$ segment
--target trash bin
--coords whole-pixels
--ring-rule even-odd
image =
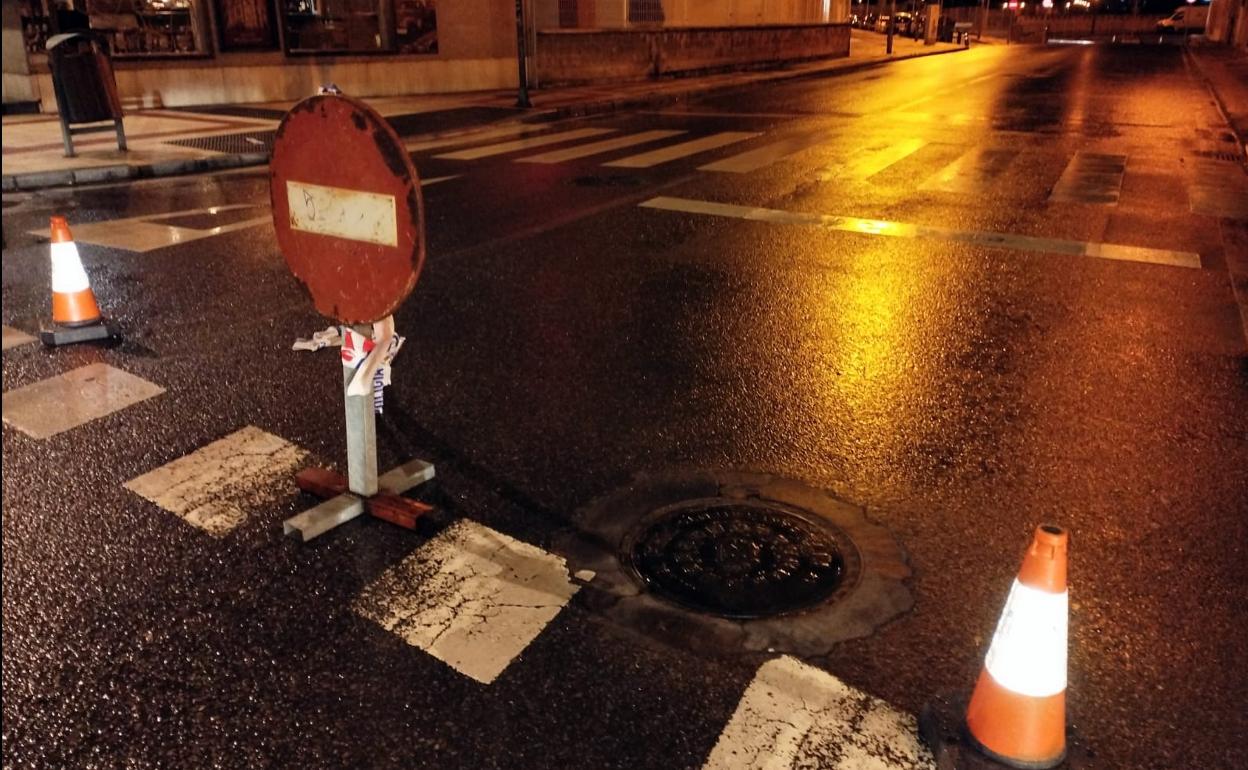
[[[119,150],[127,150],[122,117],[122,110],[107,44],[102,38],[87,32],[74,32],[53,36],[46,42],[56,101],[60,118],[66,157],[75,156],[72,137],[77,134],[112,130],[116,131]],[[74,128],[73,125],[96,124],[110,120],[114,126],[94,126]]]

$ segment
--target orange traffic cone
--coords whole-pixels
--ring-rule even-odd
[[[1051,768],[1061,763],[1066,757],[1065,692],[1067,677],[1067,557],[1068,535],[1060,526],[1044,525],[1038,527],[1007,599],[966,712],[966,728],[973,743],[986,755],[1000,762],[1017,768]]]
[[[105,339],[116,336],[115,332],[103,319],[65,217],[53,215],[51,222],[52,325],[41,330],[41,340],[51,346],[91,340]]]

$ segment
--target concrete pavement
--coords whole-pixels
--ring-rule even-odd
[[[77,158],[64,158],[58,120],[52,115],[20,115],[4,117],[4,190],[25,190],[167,176],[266,164],[272,132],[291,101],[242,105],[219,105],[172,110],[145,110],[126,115],[125,122],[130,152],[119,152],[110,133],[76,140]],[[892,56],[884,53],[885,36],[854,29],[848,58],[800,63],[763,71],[740,72],[624,84],[536,89],[531,92],[533,110],[515,110],[515,90],[467,94],[421,95],[365,99],[384,116],[407,118],[408,126],[395,125],[401,135],[414,141],[431,141],[517,121],[539,121],[581,115],[604,114],[620,109],[671,104],[676,101],[767,82],[826,75],[899,60],[963,50],[961,46],[941,43],[930,46],[898,35]],[[419,115],[478,111],[479,122],[458,125],[448,130],[422,125]]]

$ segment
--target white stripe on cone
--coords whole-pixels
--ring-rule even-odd
[[[1045,697],[1061,693],[1066,689],[1068,596],[1066,592],[1056,594],[1026,586],[1015,579],[986,657],[985,667],[995,681],[1012,692],[1031,697]]]
[[[90,288],[89,280],[81,261],[75,243],[71,242],[51,243],[52,292],[57,293],[73,294],[84,291]]]

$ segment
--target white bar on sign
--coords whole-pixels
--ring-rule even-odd
[[[396,205],[394,196],[363,191],[317,185],[292,181],[286,181],[291,227],[295,230],[394,247],[398,244]]]

